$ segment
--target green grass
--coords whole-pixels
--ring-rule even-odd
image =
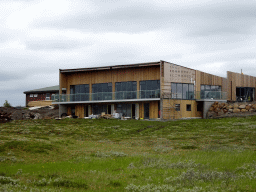
[[[128,121],[102,119],[96,120],[75,119],[53,120],[34,120],[14,121],[4,124],[0,124],[0,191],[137,191],[256,191],[256,139],[256,117],[201,120],[184,120],[163,122],[127,120]]]

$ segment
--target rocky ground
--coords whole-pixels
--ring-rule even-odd
[[[234,117],[245,116],[256,115],[256,103],[224,103],[214,102],[214,103],[210,108],[207,114],[207,118],[213,118],[230,117]]]
[[[57,108],[53,108],[48,106],[33,110],[29,110],[28,108],[24,108],[4,107],[0,107],[0,123],[4,123],[13,120],[32,119],[49,119],[58,118],[59,116],[59,109]]]

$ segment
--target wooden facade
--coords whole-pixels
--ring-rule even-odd
[[[248,87],[255,88],[256,86],[256,77],[251,76],[242,74],[240,73],[236,73],[228,71],[227,72],[227,82],[228,100],[231,101],[236,101],[236,88],[239,87]],[[256,99],[256,94],[255,97]]]
[[[96,68],[74,69],[60,70],[60,94],[62,88],[66,88],[66,93],[70,94],[70,85],[89,84],[89,93],[92,93],[92,85],[100,83],[112,83],[112,92],[115,92],[115,83],[118,82],[137,81],[137,90],[140,91],[140,81],[153,80],[160,80],[160,96],[159,100],[133,101],[126,100],[128,104],[136,105],[136,111],[137,117],[144,119],[146,112],[144,111],[149,105],[149,118],[154,119],[158,118],[165,119],[173,119],[195,117],[203,117],[202,104],[202,100],[195,98],[198,92],[200,95],[202,85],[221,86],[221,91],[227,93],[228,97],[228,100],[234,100],[236,93],[235,94],[236,87],[256,87],[256,77],[249,76],[231,72],[227,72],[227,78],[221,77],[185,67],[164,61],[159,61],[159,62],[139,64],[122,66],[123,65],[115,66],[111,66]],[[193,87],[195,97],[193,98],[187,97],[178,99],[172,97],[172,83],[181,84],[186,84]],[[86,115],[92,114],[92,102],[90,103],[75,104],[69,103],[67,105],[67,113],[70,114],[75,110],[75,115],[82,118]],[[105,103],[105,105],[111,106],[111,113],[117,109],[118,101],[110,101],[110,103]],[[115,99],[113,95],[112,99]],[[198,106],[200,102],[200,108]]]
[[[70,85],[89,84],[90,89],[89,93],[92,93],[92,84],[105,83],[112,83],[112,92],[115,92],[115,82],[137,81],[137,90],[140,90],[139,83],[140,81],[151,80],[160,80],[160,65],[156,65],[156,66],[127,68],[103,70],[88,71],[84,71],[72,73],[60,73],[60,87],[62,88],[66,88],[67,90],[67,94],[70,94]]]

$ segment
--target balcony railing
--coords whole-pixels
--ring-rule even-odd
[[[53,102],[66,102],[85,101],[93,101],[112,100],[120,100],[139,99],[159,98],[160,98],[160,90],[143,90],[139,91],[127,91],[113,92],[109,92],[89,93],[69,94],[60,94],[52,95],[51,99],[52,99]]]
[[[220,100],[227,100],[227,92],[217,91],[199,91],[197,92],[196,93],[196,98],[197,100],[202,99]]]

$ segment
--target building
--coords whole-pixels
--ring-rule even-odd
[[[53,104],[59,104],[60,108],[60,115],[65,112],[69,115],[76,115],[81,118],[86,117],[92,114],[100,114],[104,111],[106,114],[121,113],[124,117],[139,119],[173,119],[193,117],[205,117],[206,113],[213,102],[217,101],[222,102],[241,100],[253,101],[255,97],[255,77],[248,76],[228,72],[228,78],[220,77],[164,61],[127,65],[120,65],[90,68],[68,69],[59,69],[60,79],[60,94],[53,97]],[[67,94],[62,93],[63,88],[67,90]],[[250,96],[246,96],[245,92],[249,92]]]
[[[28,106],[28,103],[32,101],[36,101],[51,100],[51,96],[57,94],[59,94],[59,85],[54,86],[48,87],[37,89],[32,90],[23,92],[25,95],[26,93],[26,106]],[[65,89],[63,89],[63,93],[65,93]]]

